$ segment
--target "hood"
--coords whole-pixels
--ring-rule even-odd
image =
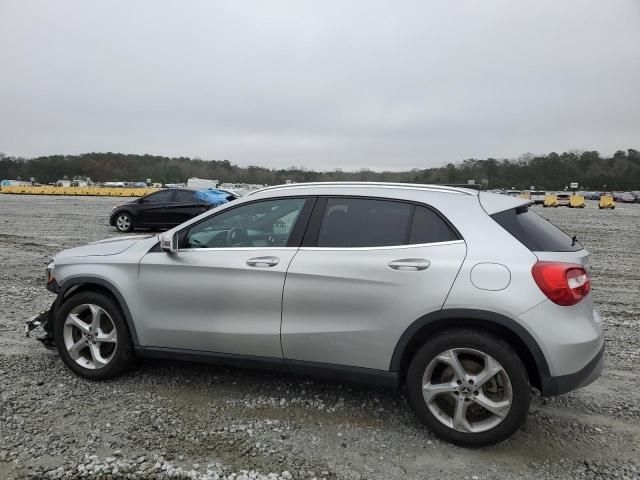
[[[86,245],[65,250],[59,253],[56,257],[78,257],[115,255],[123,252],[139,241],[152,237],[154,235],[129,235],[131,236],[117,237],[93,242]]]

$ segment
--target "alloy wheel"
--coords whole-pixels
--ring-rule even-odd
[[[512,404],[513,394],[511,382],[504,368],[491,356],[478,350],[466,348],[456,348],[442,352],[427,365],[422,380],[422,392],[425,403],[436,419],[448,427],[460,432],[475,433],[487,431],[499,425],[508,414]]]
[[[115,324],[109,314],[100,306],[93,304],[81,304],[71,310],[64,321],[63,336],[65,346],[69,355],[76,363],[85,368],[94,370],[105,367],[112,359],[116,350],[117,342],[117,333]]]

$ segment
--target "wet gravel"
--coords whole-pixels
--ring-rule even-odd
[[[196,364],[144,360],[130,373],[109,382],[95,383],[78,378],[65,369],[56,355],[23,335],[24,319],[49,305],[53,298],[44,288],[44,268],[49,258],[62,249],[118,234],[107,224],[108,212],[119,199],[0,195],[0,460],[0,478],[39,478],[366,479],[460,478],[473,479],[516,478],[640,478],[640,384],[637,374],[640,357],[640,205],[620,205],[613,211],[600,211],[592,201],[585,210],[535,208],[577,237],[593,254],[591,266],[593,289],[607,334],[606,370],[597,383],[563,396],[543,400],[533,392],[531,411],[524,426],[509,440],[495,447],[471,450],[441,442],[417,422],[402,391],[319,381],[283,374]]]

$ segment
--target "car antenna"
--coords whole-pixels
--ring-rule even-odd
[[[571,246],[574,247],[577,242],[577,234],[574,234],[572,237],[572,242]]]

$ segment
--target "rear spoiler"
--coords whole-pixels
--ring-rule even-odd
[[[532,204],[531,200],[500,194],[485,192],[480,192],[478,196],[481,205],[488,215],[492,215],[499,212]]]

